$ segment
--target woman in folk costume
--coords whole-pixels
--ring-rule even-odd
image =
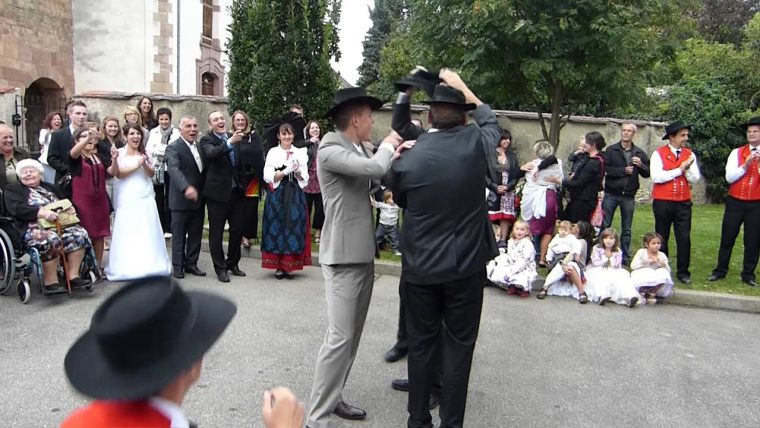
[[[268,152],[264,168],[264,179],[268,186],[268,192],[265,203],[262,226],[262,268],[277,270],[274,276],[278,279],[286,278],[293,279],[292,271],[299,270],[311,263],[310,230],[308,224],[306,200],[302,189],[309,183],[307,150],[293,147],[294,129],[291,124],[285,123],[279,126],[278,135],[279,144]]]

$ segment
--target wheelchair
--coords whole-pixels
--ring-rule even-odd
[[[5,294],[15,286],[17,295],[21,303],[28,303],[31,297],[31,279],[33,274],[39,278],[39,292],[44,295],[68,293],[71,298],[74,287],[68,288],[61,293],[46,293],[44,289],[42,263],[41,257],[37,249],[31,248],[24,252],[22,238],[15,228],[12,218],[6,217],[0,217],[0,294]],[[78,288],[83,288],[89,292],[93,290],[95,284],[102,279],[96,257],[91,243],[85,249],[85,255],[80,267],[79,276],[85,279],[89,278],[89,282]],[[61,283],[67,283],[62,259],[58,266],[58,275]]]

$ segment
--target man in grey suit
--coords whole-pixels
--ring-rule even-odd
[[[372,111],[382,107],[383,101],[367,95],[363,88],[340,89],[335,95],[333,105],[327,114],[333,119],[338,132],[330,132],[323,137],[318,150],[318,175],[323,197],[325,220],[322,231],[319,259],[324,277],[328,319],[328,328],[317,359],[307,425],[312,428],[327,427],[331,413],[346,419],[365,419],[366,411],[344,403],[342,392],[357,351],[373,289],[375,243],[370,194],[371,180],[378,180],[389,170],[394,153],[401,142],[394,133],[385,138],[373,156],[360,143],[370,140],[373,122]]]

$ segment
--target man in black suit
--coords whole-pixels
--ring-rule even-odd
[[[73,132],[79,127],[83,126],[87,119],[87,106],[81,101],[77,100],[68,104],[66,112],[69,120],[68,126],[52,133],[48,151],[48,164],[56,171],[55,178],[56,183],[62,177],[69,173],[69,153],[74,144],[73,137]]]
[[[242,140],[243,130],[238,130],[233,135],[226,131],[224,114],[218,110],[208,115],[208,124],[212,129],[201,138],[199,147],[207,163],[205,182],[202,194],[207,203],[209,220],[209,234],[208,238],[211,256],[219,282],[229,282],[228,269],[234,276],[246,276],[245,272],[239,269],[238,265],[241,255],[242,234],[245,211],[243,207],[244,191],[236,174],[236,166],[240,157],[240,147],[238,143]],[[229,240],[226,260],[223,248],[224,226],[229,221]]]
[[[478,332],[482,305],[486,263],[498,253],[487,215],[487,207],[483,192],[486,187],[487,152],[495,150],[499,137],[499,125],[493,112],[472,93],[457,74],[449,70],[442,70],[440,76],[446,84],[435,87],[429,114],[431,130],[419,136],[413,149],[406,153],[392,166],[394,199],[405,211],[401,233],[402,257],[402,274],[405,281],[407,330],[409,343],[408,365],[409,377],[408,427],[430,427],[432,419],[428,408],[432,380],[435,376],[435,358],[441,358],[443,367],[442,392],[440,407],[441,426],[463,426],[471,361]],[[476,109],[474,114],[477,124],[466,125],[466,110]],[[445,329],[441,355],[435,355],[441,329]]]
[[[204,161],[195,141],[198,133],[198,123],[196,118],[192,116],[183,116],[179,122],[180,138],[170,143],[166,148],[165,155],[167,168],[166,172],[170,177],[168,193],[169,208],[172,212],[171,228],[172,232],[172,254],[173,274],[174,278],[184,278],[184,271],[199,276],[207,275],[197,267],[201,246],[201,242],[205,213],[201,192],[204,184]]]

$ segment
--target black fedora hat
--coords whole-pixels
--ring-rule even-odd
[[[337,91],[334,96],[333,104],[326,114],[327,117],[333,118],[336,112],[342,107],[350,103],[363,104],[368,104],[372,110],[378,110],[384,103],[384,101],[368,95],[365,88],[359,87],[352,88],[345,88]]]
[[[423,90],[427,93],[429,97],[433,97],[434,93],[434,89],[441,81],[438,75],[438,72],[430,71],[418,66],[411,74],[396,82],[395,83],[395,87],[398,91],[402,92],[406,91],[409,87],[412,87]]]
[[[454,88],[447,85],[436,85],[433,95],[430,100],[423,103],[428,104],[447,104],[460,106],[466,111],[475,109],[476,105],[472,103],[466,103],[465,97],[463,93],[457,89]]]
[[[760,126],[760,117],[754,117],[748,120],[748,122],[741,125],[741,128],[745,131],[751,126]]]
[[[95,399],[118,400],[133,400],[146,398],[158,392],[199,360],[204,355],[223,332],[236,312],[234,303],[224,298],[203,292],[185,292],[169,277],[148,277],[128,284],[108,298],[94,313],[90,327],[72,346],[67,353],[64,363],[66,375],[73,386],[80,392]]]
[[[681,130],[686,128],[691,129],[693,125],[686,124],[681,121],[676,121],[671,123],[667,126],[665,130],[665,134],[661,140],[668,140],[669,136],[676,133]]]

